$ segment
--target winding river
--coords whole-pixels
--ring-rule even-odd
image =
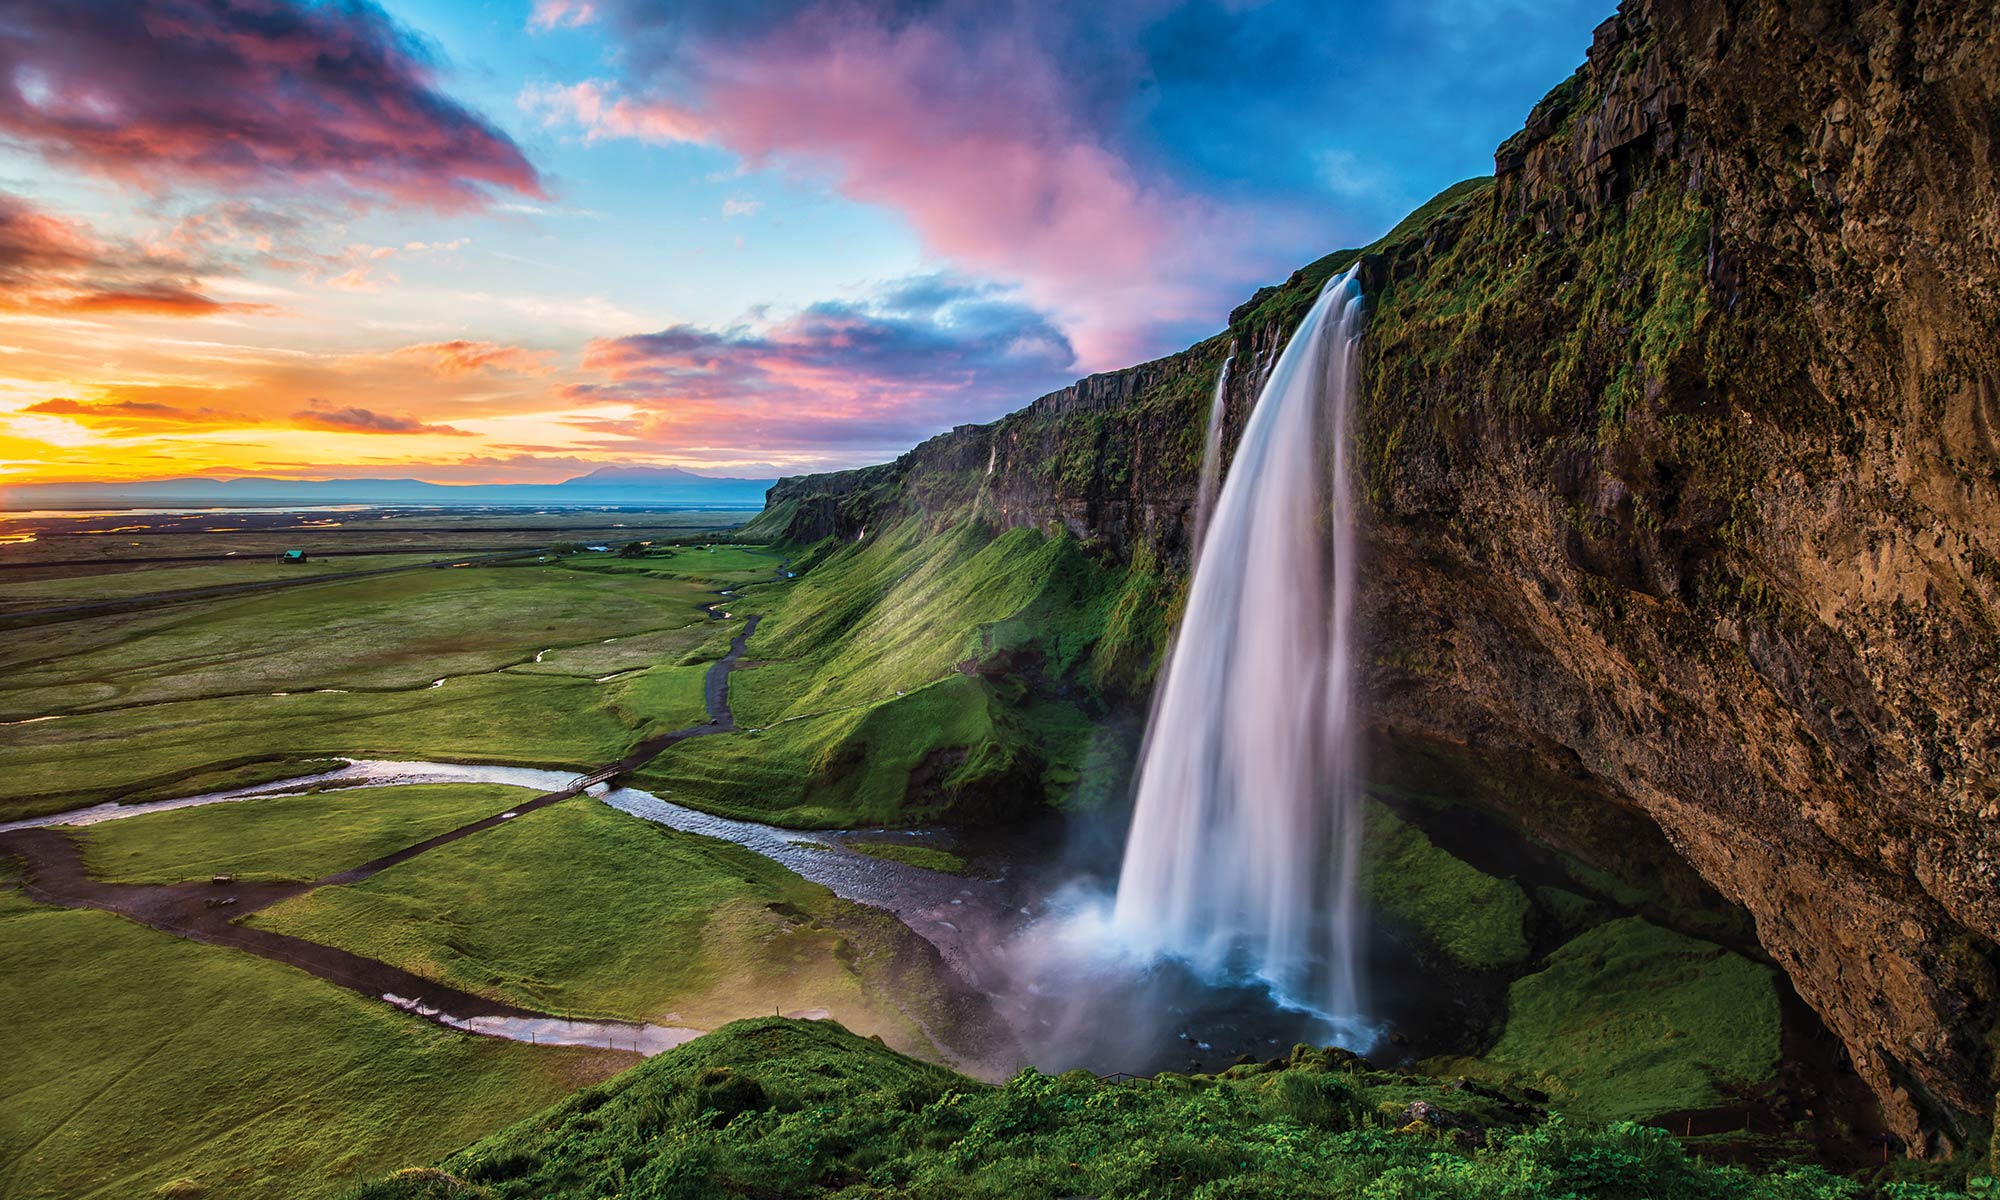
[[[1000,883],[933,872],[852,851],[836,834],[791,829],[717,816],[669,802],[645,790],[599,783],[582,790],[582,794],[629,815],[680,831],[738,844],[849,900],[887,910],[932,944],[961,974],[969,971],[966,929],[1002,904]],[[82,826],[176,810],[259,799],[307,795],[317,791],[386,788],[443,783],[477,783],[524,789],[522,806],[577,794],[578,776],[563,771],[498,765],[356,759],[328,772],[265,784],[129,805],[112,803],[0,824],[0,834],[67,826]],[[424,998],[383,991],[380,999],[440,1024],[478,1034],[540,1044],[595,1045],[650,1055],[684,1043],[704,1031],[684,1027],[565,1019],[517,1011],[472,1011],[464,996],[446,1000],[461,1012]],[[367,866],[300,886],[298,890],[361,879],[374,871]],[[490,821],[515,816],[511,810]]]

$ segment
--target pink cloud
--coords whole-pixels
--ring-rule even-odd
[[[470,436],[467,432],[447,425],[430,424],[411,417],[402,417],[379,413],[360,407],[331,407],[315,399],[307,409],[293,414],[292,419],[299,427],[335,432],[375,434],[438,434],[456,436]]]
[[[0,37],[0,134],[34,147],[53,161],[151,190],[186,181],[228,187],[329,187],[346,193],[450,210],[480,207],[497,191],[543,196],[536,169],[506,135],[438,90],[433,67],[419,44],[369,3],[306,4],[293,0],[124,0],[118,3],[44,3],[12,6]]]
[[[490,342],[456,339],[448,341],[407,346],[395,352],[397,357],[423,362],[439,375],[449,378],[456,378],[485,371],[502,372],[520,375],[545,376],[553,370],[548,352]]]
[[[1039,43],[1029,23],[969,16],[967,5],[891,18],[845,4],[807,4],[745,36],[713,37],[641,11],[630,24],[640,34],[665,20],[673,52],[629,94],[599,82],[539,90],[523,99],[546,114],[573,119],[592,136],[717,144],[751,162],[823,177],[848,198],[902,212],[930,250],[965,270],[1020,284],[1030,299],[1063,317],[1086,369],[1109,367],[1160,351],[1158,326],[1216,324],[1245,283],[1281,266],[1252,247],[1282,241],[1274,227],[1293,218],[1195,194],[1110,143],[1092,119],[1090,87]],[[980,34],[968,38],[960,26],[976,20]]]
[[[517,101],[525,109],[542,117],[545,123],[573,122],[583,128],[588,139],[627,138],[664,143],[697,142],[709,140],[713,132],[708,122],[687,109],[662,102],[637,100],[617,95],[613,87],[595,80],[565,86],[531,85],[522,91]]]
[[[266,311],[263,306],[220,302],[203,293],[181,256],[161,254],[100,237],[86,225],[50,214],[15,196],[0,191],[0,306],[19,310],[188,317],[201,317],[228,311]]]
[[[528,21],[529,30],[547,31],[559,28],[583,26],[592,23],[597,17],[595,5],[588,0],[536,0]]]
[[[608,448],[631,444],[653,447],[727,446],[764,451],[838,447],[844,454],[898,452],[916,440],[966,420],[991,418],[1064,381],[1074,369],[1074,352],[1064,334],[1038,312],[992,286],[941,275],[902,280],[861,301],[825,301],[777,322],[717,329],[678,325],[654,333],[592,342],[581,365],[604,381],[571,383],[560,393],[573,404],[619,403],[636,410],[626,416],[578,415],[567,423]]]

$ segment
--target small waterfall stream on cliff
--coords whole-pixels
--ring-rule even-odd
[[[1280,357],[1253,410],[1202,541],[1186,610],[1146,737],[1134,814],[1111,922],[1115,937],[1142,954],[1184,961],[1203,978],[1264,980],[1285,1003],[1318,1013],[1350,1040],[1365,1039],[1357,881],[1361,820],[1350,640],[1357,557],[1347,450],[1347,423],[1357,386],[1364,300],[1352,270],[1328,284]],[[1208,471],[1220,452],[1212,441]]]
[[[1204,453],[1195,513],[1194,543],[1197,555],[1205,538],[1207,525],[1214,510],[1220,486],[1221,466],[1221,442],[1225,422],[1227,390],[1235,357],[1233,352],[1224,359],[1219,371],[1212,399],[1204,443]]]

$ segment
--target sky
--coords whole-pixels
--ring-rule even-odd
[[[1219,330],[1249,292],[1332,250],[1368,242],[1445,185],[1491,171],[1491,151],[1582,58],[1610,0],[1125,0],[0,0],[0,484],[199,476],[412,477],[444,482],[550,482],[616,463],[755,477],[881,462],[953,424],[993,419],[1074,378],[1168,353]]]

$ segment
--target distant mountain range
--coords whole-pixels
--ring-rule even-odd
[[[677,507],[760,507],[773,480],[708,477],[676,468],[608,467],[554,484],[440,484],[411,479],[361,479],[305,480],[246,477],[229,479],[181,478],[131,482],[47,483],[0,487],[0,511],[86,507],[117,507],[186,504],[236,507],[352,503],[395,505],[490,506],[639,505]]]

